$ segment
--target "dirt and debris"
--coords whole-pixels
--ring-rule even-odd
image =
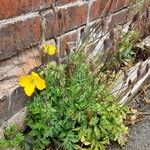
[[[136,120],[133,120],[133,125],[131,122],[131,125],[129,127],[129,135],[128,140],[126,144],[123,148],[119,147],[118,145],[114,143],[110,146],[109,145],[108,150],[150,150],[150,102],[149,104],[150,98],[150,78],[149,78],[140,90],[138,94],[136,96],[134,102],[130,104],[132,107],[134,113],[141,114],[134,119]],[[139,117],[140,115],[140,119]],[[136,110],[138,111],[135,111]]]
[[[150,150],[150,117],[145,117],[143,120],[135,124],[130,127],[129,138],[127,144],[122,148],[120,148],[117,144],[113,144],[107,149],[110,150]]]

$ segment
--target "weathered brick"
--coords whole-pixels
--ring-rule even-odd
[[[13,124],[17,125],[17,130],[20,131],[24,131],[26,127],[25,124],[26,117],[27,113],[27,107],[25,107],[19,111],[12,116],[1,125],[1,129],[4,129],[11,126]],[[1,134],[0,136],[1,138]]]
[[[128,5],[128,1],[126,0],[118,0],[117,5],[115,11],[121,10],[122,9]]]
[[[41,10],[41,9],[49,7],[54,1],[55,0],[1,0],[0,3],[0,19],[10,18],[11,17],[18,16],[25,13],[34,11]]]
[[[127,0],[115,0],[111,1],[101,0],[102,1],[98,0],[94,0],[91,5],[90,12],[90,21],[93,21],[103,16],[109,14],[107,13],[112,13],[116,11],[118,11],[122,9],[127,6]]]
[[[127,0],[112,0],[114,1],[109,1],[109,3],[107,5],[107,9],[109,13],[112,13],[120,10],[127,6],[128,4]]]
[[[7,113],[7,109],[5,109],[9,107],[9,102],[4,100],[5,99],[0,99],[0,125],[3,119],[4,120],[8,117],[5,117],[6,113]]]
[[[0,125],[6,120],[9,118],[24,107],[29,99],[24,93],[22,88],[20,87],[16,89],[8,96],[3,97],[3,99],[0,99]]]
[[[86,23],[87,17],[88,8],[87,3],[83,3],[79,4],[77,3],[76,5],[70,6],[66,8],[67,7],[62,7],[58,10],[55,12],[51,11],[45,14],[44,16],[46,19],[46,39],[60,35],[75,28],[79,27]]]
[[[100,18],[100,17],[107,16],[108,14],[113,12],[119,9],[121,9],[122,5],[125,0],[122,0],[120,3],[120,0],[114,0],[110,1],[102,0],[94,0],[91,5],[90,10],[90,21],[93,21]]]
[[[10,79],[15,79],[15,77],[17,82],[18,77],[24,74],[27,74],[30,70],[39,65],[40,65],[41,58],[41,54],[38,49],[33,48],[33,49],[28,50],[8,60],[2,61],[0,64],[0,81],[8,81]],[[1,86],[0,84],[0,94],[1,92],[3,88],[4,90],[5,88],[7,94],[7,83],[6,85],[6,90],[5,87],[5,86]],[[0,82],[1,84],[3,83],[1,82]],[[16,83],[15,85],[17,85]],[[13,84],[12,86],[14,86]]]
[[[78,1],[76,0],[55,0],[55,3],[58,7],[60,5],[64,5],[70,3]]]
[[[26,74],[32,69],[36,67],[41,65],[41,58],[40,60],[41,54],[38,49],[30,49],[32,50],[28,50],[18,56],[13,57],[12,59],[6,60],[0,63],[0,123],[7,119],[15,113],[25,106],[27,98],[24,94],[22,88],[16,89],[18,86],[18,78],[22,75]]]
[[[90,13],[89,20],[92,21],[96,20],[97,19],[101,16],[102,10],[100,2],[101,3],[99,0],[95,0],[97,1],[93,1],[90,8]]]
[[[63,57],[69,54],[71,50],[75,49],[77,45],[78,39],[78,32],[76,31],[72,31],[68,33],[63,35],[63,36],[57,38],[60,48],[60,56]]]
[[[40,41],[41,35],[41,21],[39,16],[34,16],[34,17],[23,20],[17,21],[3,25],[1,25],[0,32],[0,52],[0,60],[10,57],[15,54],[18,52],[16,51],[24,50],[29,47],[35,45]]]
[[[93,21],[99,18],[103,15],[104,15],[105,9],[106,11],[107,1],[105,0],[100,0],[102,1],[98,0],[94,0],[91,5],[90,9],[90,13],[89,20],[92,21]]]

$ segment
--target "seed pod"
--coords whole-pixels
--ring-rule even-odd
[[[58,12],[58,19],[62,19],[62,13],[60,9]]]
[[[149,14],[149,9],[147,7],[146,12],[146,17],[147,21],[150,15]]]
[[[112,41],[111,43],[110,39],[105,39],[103,45],[104,43],[104,49],[107,50],[111,48],[112,46]]]
[[[137,73],[137,77],[138,79],[141,75],[141,70],[142,69],[138,68]]]
[[[150,65],[148,64],[146,64],[146,73],[149,71],[150,67]]]
[[[128,82],[128,87],[130,87],[132,83],[131,78]]]
[[[115,34],[114,35],[114,30],[111,30],[110,33],[110,37],[109,35],[110,40],[114,40]]]
[[[140,11],[139,11],[133,16],[132,23],[135,23],[137,20],[138,22],[138,20],[140,16]]]
[[[124,79],[125,81],[128,77],[128,75],[126,71],[124,69],[123,71],[124,75]]]

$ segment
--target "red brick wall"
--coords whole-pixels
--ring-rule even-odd
[[[40,60],[41,55],[40,51],[38,47],[44,42],[53,43],[61,47],[61,54],[65,56],[65,52],[68,48],[67,42],[77,41],[81,35],[81,28],[88,26],[93,22],[98,19],[101,14],[101,16],[108,15],[112,15],[112,20],[110,26],[120,14],[123,15],[126,13],[127,1],[129,0],[112,0],[112,4],[109,0],[0,0],[0,124],[5,120],[22,108],[25,104],[24,99],[19,97],[16,91],[12,92],[17,87],[18,83],[18,77],[23,74],[27,73],[33,68],[41,63]]]

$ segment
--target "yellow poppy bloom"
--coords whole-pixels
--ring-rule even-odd
[[[37,73],[33,72],[32,71],[31,75],[23,76],[20,78],[19,83],[20,86],[24,87],[25,94],[28,96],[31,96],[34,92],[37,87],[38,90],[42,90],[46,88],[46,85],[45,80],[42,79]]]
[[[57,46],[51,45],[44,45],[43,47],[43,51],[48,54],[51,55],[55,55],[57,51],[57,54],[59,52],[56,47]]]

